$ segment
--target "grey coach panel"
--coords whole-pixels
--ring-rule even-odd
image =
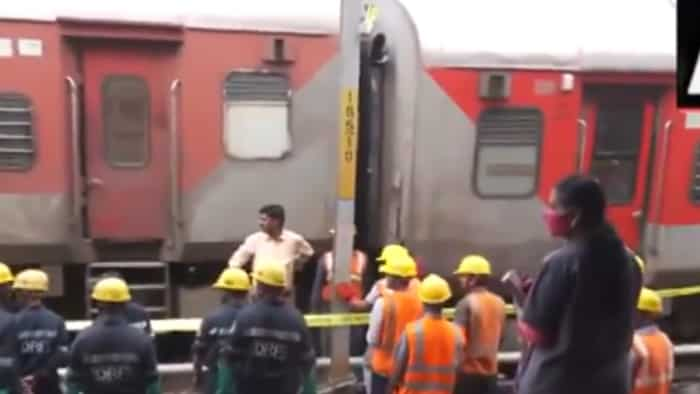
[[[337,112],[326,108],[334,108],[338,98],[338,61],[334,59],[322,67],[311,80],[293,94],[290,103],[291,132],[294,143],[292,152],[281,160],[232,160],[225,156],[216,170],[211,174],[192,192],[184,195],[184,207],[186,223],[185,242],[229,242],[240,241],[257,227],[257,212],[261,205],[268,203],[281,203],[287,208],[287,222],[289,226],[309,239],[328,239],[328,230],[332,224],[328,209],[335,183],[334,167],[336,152],[334,143],[337,126]],[[275,84],[265,94],[279,94],[282,84]]]

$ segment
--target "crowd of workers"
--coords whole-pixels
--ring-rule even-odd
[[[641,287],[644,263],[627,249],[604,219],[605,197],[598,183],[588,177],[570,176],[556,185],[542,217],[552,235],[567,240],[562,247],[546,257],[539,274],[533,281],[509,271],[502,279],[512,291],[523,350],[514,388],[518,394],[550,394],[554,393],[669,394],[674,367],[671,340],[654,324],[662,311],[662,300],[655,291]],[[320,295],[327,300],[334,295],[345,301],[351,311],[370,311],[365,361],[365,391],[370,394],[455,394],[468,393],[490,394],[498,392],[498,352],[506,319],[505,301],[487,288],[487,281],[492,275],[491,264],[481,255],[467,255],[453,271],[467,294],[457,303],[453,322],[444,318],[443,309],[453,296],[447,280],[431,272],[419,280],[417,265],[409,251],[401,245],[387,245],[378,258],[383,276],[363,299],[356,275],[351,282],[332,285],[332,258],[326,255],[319,268],[327,281]],[[250,236],[212,286],[223,293],[221,305],[203,319],[193,347],[196,382],[206,393],[226,394],[279,393],[283,394],[316,393],[314,346],[303,316],[289,300],[293,263],[314,253],[297,234],[282,230],[279,212],[268,208],[261,227],[267,236]],[[0,300],[5,307],[0,312],[0,394],[60,394],[58,367],[68,366],[67,387],[68,393],[160,393],[156,356],[148,324],[131,299],[127,283],[114,272],[97,281],[91,293],[100,314],[70,345],[63,319],[43,306],[42,297],[49,287],[46,273],[31,269],[13,275],[6,265],[0,265]],[[21,307],[15,314],[7,307],[8,292],[14,290]],[[365,269],[366,256],[354,254],[353,274]],[[244,258],[254,258],[251,275],[242,269]],[[285,242],[281,252],[272,241],[280,235]],[[269,254],[259,253],[261,245]],[[275,236],[264,230],[275,229]]]

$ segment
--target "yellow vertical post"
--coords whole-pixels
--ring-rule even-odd
[[[357,152],[359,125],[358,120],[358,113],[360,66],[360,41],[363,33],[369,32],[376,17],[376,7],[364,4],[361,0],[342,0],[341,4],[340,55],[341,61],[339,111],[338,157],[336,219],[333,253],[334,255],[333,282],[346,282],[350,280],[350,265],[353,248],[356,174],[357,168]],[[334,327],[331,336],[331,359],[329,382],[336,392],[347,392],[347,385],[354,381],[349,361],[350,351],[350,327]],[[334,296],[331,306],[332,313],[347,313],[347,306]]]

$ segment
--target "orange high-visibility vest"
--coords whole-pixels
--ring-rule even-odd
[[[505,321],[505,303],[501,297],[484,289],[478,289],[466,295],[466,301],[469,308],[469,320],[464,328],[467,341],[464,360],[462,364],[462,372],[466,374],[491,375],[496,375],[498,371],[498,363],[497,359],[503,326]]]
[[[674,365],[673,346],[668,336],[655,326],[643,328],[637,331],[634,336],[633,345],[633,355],[638,363],[638,368],[634,377],[633,387],[633,394],[669,394],[673,377]]]
[[[352,256],[350,269],[351,283],[355,288],[355,294],[362,294],[362,279],[367,263],[367,257],[363,252],[355,250]],[[326,272],[326,284],[322,291],[322,297],[324,301],[330,301],[331,295],[331,288],[330,284],[332,280],[333,270],[333,256],[331,252],[324,254],[323,262]]]
[[[455,386],[459,365],[465,341],[462,331],[445,319],[430,316],[409,324],[405,332],[408,350],[408,361],[405,372],[399,387],[399,394],[420,394],[424,393],[437,394],[452,394]]]
[[[394,291],[383,296],[383,308],[381,326],[379,332],[379,341],[372,350],[371,359],[371,367],[374,373],[388,377],[393,367],[393,356],[394,348],[398,343],[400,336],[407,324],[420,318],[423,311],[422,305],[416,293],[409,291]]]

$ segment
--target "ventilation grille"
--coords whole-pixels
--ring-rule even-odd
[[[32,132],[32,110],[30,101],[26,97],[16,94],[0,94],[0,170],[21,170],[29,168],[32,164],[35,154],[33,137]]]
[[[225,96],[227,100],[243,101],[285,101],[288,99],[289,85],[286,75],[254,72],[231,72],[226,80],[224,90]]]
[[[493,108],[483,111],[480,117],[478,127],[478,143],[482,145],[537,145],[539,141],[542,128],[542,116],[540,110],[531,109]]]
[[[694,164],[694,174],[693,181],[691,187],[691,197],[694,203],[700,203],[700,143],[696,147],[695,157]]]

